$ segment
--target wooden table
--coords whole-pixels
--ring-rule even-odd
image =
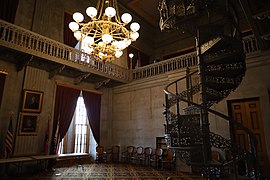
[[[9,164],[13,164],[17,166],[18,167],[17,172],[17,174],[20,174],[22,171],[24,162],[29,161],[36,161],[37,163],[38,169],[41,171],[43,168],[43,164],[45,165],[44,167],[46,170],[48,163],[46,162],[50,159],[59,159],[57,160],[64,159],[68,159],[70,158],[75,159],[77,164],[80,165],[80,160],[83,158],[89,157],[89,154],[87,153],[72,153],[68,154],[52,155],[37,155],[22,157],[15,157],[3,159],[0,159],[0,164],[5,164],[5,172],[6,174],[9,167]]]
[[[37,161],[37,165],[40,172],[43,168],[43,161],[44,163],[44,169],[47,169],[47,165],[48,165],[47,161],[50,159],[54,159],[59,157],[59,155],[34,155],[36,156],[31,156],[32,159]]]
[[[14,158],[0,159],[0,164],[5,164],[6,166],[5,171],[7,171],[9,164],[13,164],[17,166],[18,167],[17,172],[17,174],[20,174],[22,171],[23,166],[24,162],[28,161],[32,161],[33,159],[30,157],[12,157]]]

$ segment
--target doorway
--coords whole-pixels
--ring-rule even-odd
[[[252,131],[256,138],[258,142],[257,147],[257,154],[260,168],[264,169],[265,170],[270,167],[269,166],[269,162],[268,158],[266,145],[264,131],[264,126],[262,118],[260,103],[259,98],[252,98],[248,99],[245,99],[228,101],[228,105],[229,115],[241,123],[246,127]],[[248,137],[246,133],[242,129],[238,128],[232,128],[234,132],[233,132],[235,140],[243,149],[250,149],[250,147]]]

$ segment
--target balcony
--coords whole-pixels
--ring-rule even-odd
[[[122,67],[116,65],[112,63],[104,63],[96,60],[91,56],[76,49],[30,31],[4,21],[0,19],[0,52],[8,60],[16,64],[18,72],[26,65],[37,67],[46,70],[49,74],[49,78],[53,78],[57,74],[75,78],[74,84],[78,84],[83,81],[93,83],[99,85],[104,84],[108,87],[111,87],[127,83],[131,81],[166,73],[167,72],[182,69],[188,67],[197,66],[197,61],[196,52],[190,53],[138,68],[131,71]],[[251,54],[259,51],[256,40],[255,40],[254,36],[248,36],[243,39],[243,44],[246,55]]]
[[[17,71],[21,70],[26,64],[46,70],[50,73],[49,77],[52,78],[55,74],[59,74],[72,77],[76,79],[75,85],[83,80],[93,83],[100,83],[104,82],[113,86],[126,83],[130,80],[130,71],[126,69],[111,63],[104,63],[96,60],[91,56],[76,49],[61,43],[40,35],[4,21],[0,19],[0,39],[1,55],[8,56],[7,60],[11,61],[17,65]]]

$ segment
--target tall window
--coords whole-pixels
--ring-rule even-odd
[[[87,152],[89,144],[88,145],[89,139],[89,128],[87,116],[84,101],[82,97],[79,97],[77,103],[77,105],[75,113],[75,119],[74,117],[75,123],[75,142],[74,153],[83,153]]]
[[[95,151],[96,143],[90,128],[86,110],[83,97],[82,96],[82,95],[78,98],[76,108],[74,114],[71,124],[67,133],[60,143],[59,148],[58,154],[73,153],[86,153],[95,154],[95,152],[91,152],[91,151]],[[95,148],[90,147],[89,149],[89,145],[94,147]]]

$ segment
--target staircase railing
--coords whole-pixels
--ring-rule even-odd
[[[201,110],[205,110],[210,113],[215,115],[227,121],[235,127],[240,128],[247,134],[249,140],[250,148],[248,151],[243,149],[232,140],[221,141],[217,142],[215,138],[220,139],[221,136],[210,132],[210,140],[211,146],[224,150],[225,149],[229,149],[232,153],[234,165],[234,170],[237,177],[236,162],[244,158],[248,158],[247,163],[249,163],[251,169],[248,169],[248,176],[251,178],[258,179],[259,175],[259,171],[257,159],[257,141],[255,136],[250,129],[247,128],[242,124],[236,120],[222,113],[216,111],[207,107],[204,107],[199,104],[192,101],[192,99],[188,98],[188,93],[194,94],[198,92],[198,90],[195,90],[189,86],[184,90],[179,90],[179,82],[185,80],[190,81],[191,76],[195,75],[199,71],[195,71],[179,79],[170,83],[164,88],[165,96],[165,111],[164,113],[166,121],[165,129],[165,133],[170,133],[166,131],[166,126],[168,126],[168,116],[171,116],[170,108],[176,103],[176,110],[173,111],[177,113],[175,118],[179,121],[180,111],[178,108],[180,108],[180,103],[183,102],[187,103],[189,107],[192,106],[197,108],[197,113],[200,113]],[[166,139],[169,146],[171,145],[171,139]]]

